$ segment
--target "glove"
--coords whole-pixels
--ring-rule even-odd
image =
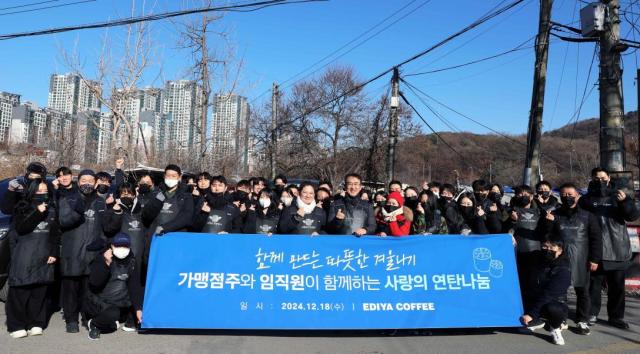
[[[157,236],[162,236],[164,234],[164,230],[162,226],[157,226],[154,233]]]
[[[23,189],[23,187],[18,180],[19,179],[14,179],[10,181],[8,185],[9,189],[10,190],[14,190],[14,191],[19,189]]]

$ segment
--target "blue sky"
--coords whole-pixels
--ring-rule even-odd
[[[337,64],[352,65],[361,79],[367,79],[441,40],[472,22],[501,2],[497,0],[432,0],[424,4],[426,0],[333,0],[326,2],[280,6],[249,13],[230,13],[219,24],[228,30],[238,56],[243,58],[244,65],[240,80],[240,91],[257,105],[270,95],[259,96],[271,87],[272,81],[283,82],[362,33],[401,8],[408,6],[377,29],[405,15],[407,16],[337,60]],[[517,134],[526,132],[531,93],[534,53],[531,47],[487,62],[435,74],[407,77],[408,81],[449,106],[500,131]],[[73,32],[40,37],[31,37],[0,42],[0,90],[18,93],[42,106],[46,104],[49,75],[69,71],[61,57],[61,47],[71,52],[75,47],[89,74],[94,69],[104,29]],[[528,1],[401,69],[403,75],[460,64],[511,49],[535,35],[537,28],[539,0]],[[544,131],[565,125],[577,109],[584,89],[594,48],[592,43],[568,43],[553,39],[551,44],[544,121]],[[0,33],[4,34],[67,25],[89,23],[128,16],[131,0],[97,0],[72,6],[20,14],[2,15],[10,10],[0,10]],[[191,54],[178,48],[176,26],[168,22],[154,22],[151,27],[157,48],[153,64],[142,84],[161,86],[163,80],[184,78]],[[635,110],[637,106],[635,82],[636,56],[630,49],[624,57],[624,88],[626,94],[625,111]],[[578,26],[580,2],[576,0],[555,0],[553,21]],[[433,107],[457,129],[481,133],[487,130],[432,103]],[[437,131],[452,130],[428,111],[407,87],[400,87]],[[156,0],[152,12],[157,13],[195,6],[200,1]],[[598,116],[598,91],[596,86],[580,111],[579,119]],[[368,86],[367,93],[381,95],[390,79],[388,75]],[[33,0],[1,0],[0,8],[37,2]],[[630,31],[628,23],[623,23],[622,37],[633,39],[640,34]],[[597,78],[597,59],[593,66],[587,93]],[[112,42],[122,37],[122,29],[109,29]],[[637,4],[630,11],[640,13]],[[137,0],[136,5],[140,8],[143,1]],[[146,0],[147,8],[154,2]]]

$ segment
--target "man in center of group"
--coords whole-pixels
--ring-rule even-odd
[[[344,198],[336,199],[330,206],[328,217],[328,227],[331,233],[361,236],[367,234],[372,235],[375,233],[376,225],[375,217],[372,205],[368,202],[360,198],[362,187],[362,179],[360,175],[354,173],[346,175],[345,180],[345,185],[346,193]]]

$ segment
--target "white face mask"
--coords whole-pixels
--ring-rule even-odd
[[[281,198],[281,200],[286,207],[287,205],[287,207],[291,205],[293,198],[289,197],[283,197],[285,198]]]
[[[126,247],[113,247],[112,251],[114,256],[119,259],[123,259],[127,257],[128,256],[130,252],[130,248]]]
[[[259,203],[262,208],[268,208],[271,204],[271,200],[269,199],[259,199]]]
[[[170,189],[173,188],[177,185],[179,181],[174,179],[169,179],[165,178],[164,182],[166,186],[170,188]]]

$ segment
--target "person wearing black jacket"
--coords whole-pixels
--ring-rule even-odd
[[[536,184],[535,189],[536,191],[535,202],[538,208],[543,210],[547,212],[551,212],[556,209],[559,205],[558,201],[556,197],[552,195],[552,187],[550,183],[546,181],[541,181]]]
[[[31,181],[38,179],[46,180],[47,171],[45,166],[39,162],[31,162],[27,167],[24,177],[17,177],[8,183],[7,191],[5,192],[3,197],[0,201],[0,211],[7,215],[12,215],[18,202],[24,198],[26,190]]]
[[[191,193],[193,197],[194,203],[194,207],[201,203],[206,196],[210,189],[212,176],[207,172],[200,172],[196,177],[196,186]]]
[[[276,201],[276,192],[266,188],[260,191],[257,207],[252,205],[247,211],[246,219],[243,225],[243,232],[246,234],[265,234],[270,236],[275,233],[277,233],[278,227],[278,223],[280,218],[281,212]]]
[[[143,173],[139,176],[138,183],[136,189],[138,201],[143,208],[150,200],[155,199],[156,193],[157,193],[157,189],[151,176],[149,173]]]
[[[632,255],[629,236],[626,225],[626,221],[632,221],[640,217],[640,211],[636,208],[633,197],[627,195],[621,190],[616,190],[611,187],[609,173],[604,169],[595,167],[592,171],[592,180],[589,185],[588,194],[580,200],[580,205],[585,209],[595,214],[598,220],[602,233],[602,260],[591,274],[590,288],[591,306],[591,312],[590,323],[595,323],[600,312],[602,283],[606,279],[608,292],[607,309],[609,324],[622,329],[628,329],[629,325],[624,321],[625,303],[625,271],[629,266]]]
[[[374,210],[371,203],[361,199],[362,185],[362,178],[359,174],[352,173],[345,176],[345,184],[346,192],[344,198],[337,199],[331,204],[329,209],[327,227],[331,234],[352,235],[358,236],[375,234],[376,228],[377,227],[375,217]]]
[[[192,223],[194,206],[193,205],[193,199],[187,188],[181,182],[182,173],[180,167],[176,165],[170,164],[165,169],[164,178],[164,182],[156,193],[154,198],[149,198],[146,202],[145,206],[142,211],[142,217],[146,220],[153,220],[149,232],[158,236],[162,235],[169,232],[183,231],[187,231]]]
[[[87,290],[87,281],[89,273],[89,266],[95,256],[95,252],[87,250],[87,246],[99,239],[106,240],[103,218],[106,207],[105,199],[97,195],[95,173],[91,170],[82,170],[78,177],[78,190],[74,189],[58,199],[57,214],[61,230],[61,252],[60,263],[62,279],[62,303],[67,333],[79,333],[78,319],[81,309],[81,305]]]
[[[571,283],[571,272],[569,259],[563,251],[563,242],[555,239],[545,241],[542,245],[542,251],[535,265],[535,277],[531,278],[531,283],[528,287],[533,289],[532,302],[524,308],[525,313],[519,320],[532,331],[544,327],[545,323],[542,319],[546,319],[546,323],[549,325],[553,343],[559,345],[566,344],[561,332],[562,326],[568,316],[567,291]]]
[[[509,218],[503,223],[504,232],[512,234],[515,240],[516,250],[516,258],[523,302],[525,309],[532,301],[531,296],[534,289],[528,288],[532,282],[532,278],[535,278],[535,265],[541,254],[541,241],[546,234],[545,224],[539,221],[551,215],[537,208],[533,202],[533,192],[530,186],[522,185],[515,188],[515,195],[512,199],[512,208],[509,214]]]
[[[196,232],[216,234],[242,233],[242,220],[239,209],[227,200],[224,195],[227,189],[226,180],[223,176],[215,176],[212,178],[211,189],[197,207],[193,217],[193,221],[191,231]]]
[[[26,336],[41,335],[47,322],[46,296],[48,284],[54,282],[54,264],[59,256],[59,230],[51,192],[47,184],[41,179],[35,179],[27,186],[25,197],[17,204],[15,209],[12,230],[9,237],[11,261],[8,280],[9,288],[6,304],[6,322],[8,330],[12,338],[21,338]]]
[[[108,248],[92,262],[88,283],[89,292],[87,291],[86,306],[88,321],[89,339],[98,340],[101,334],[117,331],[118,322],[126,318],[132,306],[135,311],[137,322],[141,322],[142,314],[142,288],[140,284],[139,273],[136,269],[136,256],[130,249],[130,237],[125,233],[118,233],[112,239]]]
[[[279,224],[279,231],[284,234],[306,234],[311,235],[326,234],[325,228],[326,220],[326,215],[323,209],[316,205],[315,196],[316,191],[314,186],[307,182],[303,182],[300,187],[300,194],[293,203],[282,212]]]
[[[105,232],[110,235],[114,235],[120,232],[126,233],[131,238],[131,251],[138,256],[136,258],[136,266],[139,271],[143,269],[142,257],[146,252],[145,248],[147,244],[146,237],[148,233],[147,230],[153,221],[153,219],[143,218],[143,207],[133,185],[125,183],[119,187],[118,193],[119,197],[112,206],[105,211]],[[141,280],[145,277],[141,275]]]
[[[552,218],[544,220],[549,224],[548,228],[554,238],[562,240],[564,244],[564,251],[571,264],[572,284],[577,295],[576,310],[576,321],[578,333],[589,336],[590,330],[588,324],[591,303],[589,293],[589,284],[590,272],[596,270],[602,255],[602,238],[600,226],[595,215],[578,206],[579,194],[575,185],[570,183],[565,183],[559,188],[562,204],[553,211]]]
[[[458,204],[458,210],[461,217],[461,222],[463,226],[458,226],[458,229],[464,230],[469,229],[471,234],[480,235],[488,234],[492,232],[491,230],[499,230],[502,228],[498,213],[497,206],[491,206],[486,209],[481,205],[477,204],[470,194],[459,196],[457,206]]]

